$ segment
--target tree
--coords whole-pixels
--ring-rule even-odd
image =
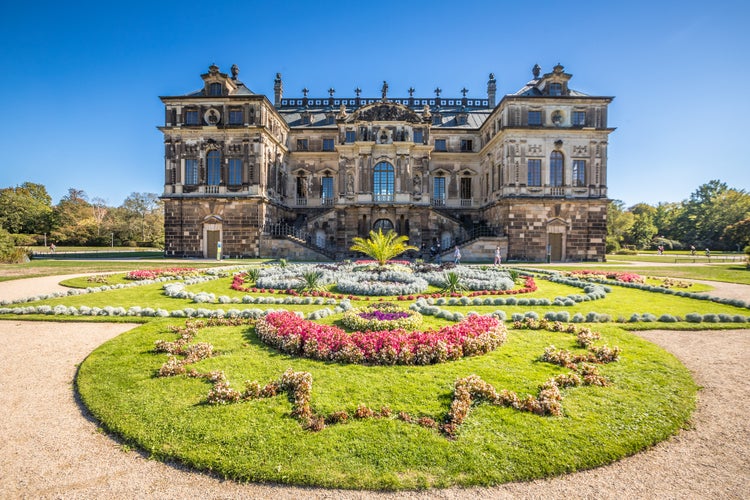
[[[682,204],[674,202],[666,203],[657,203],[653,216],[653,222],[657,229],[659,235],[671,240],[682,240],[681,236],[676,232],[675,221],[683,209]]]
[[[162,207],[158,195],[151,193],[137,193],[135,192],[126,198],[122,206],[131,222],[137,221],[139,228],[140,236],[139,241],[143,242],[150,241],[152,242],[157,240],[163,226],[163,218]]]
[[[44,185],[27,182],[19,186],[0,190],[0,226],[11,233],[39,234],[50,230],[51,199]]]
[[[624,203],[620,200],[611,200],[607,208],[607,233],[606,252],[613,252],[619,250],[622,242],[627,232],[634,223],[634,218],[633,214],[624,210]]]
[[[683,209],[674,222],[677,233],[684,242],[694,244],[701,247],[716,248],[726,248],[728,244],[720,239],[725,228],[750,216],[750,195],[743,190],[731,189],[724,183],[717,180],[713,180],[698,187],[696,191],[692,193],[689,199],[683,202]]]
[[[105,200],[99,197],[96,197],[91,200],[92,215],[97,227],[97,236],[101,236],[101,230],[104,219],[106,217],[108,210]]]
[[[652,217],[646,212],[642,212],[634,215],[633,223],[629,229],[626,238],[628,242],[640,249],[648,248],[653,238],[657,233],[657,228],[653,223]]]
[[[380,228],[377,233],[374,231],[370,231],[368,239],[357,237],[353,238],[353,244],[350,248],[351,251],[361,252],[377,261],[380,266],[386,265],[387,261],[409,250],[419,250],[418,247],[407,245],[408,237],[403,235],[398,235],[395,231],[390,230],[385,235]]]
[[[734,247],[740,249],[750,245],[750,217],[731,225],[730,225],[725,228],[721,237],[722,241],[730,248]]]
[[[54,209],[54,224],[56,228],[52,233],[52,238],[54,242],[76,245],[87,245],[95,236],[97,227],[91,211],[91,206],[84,191],[73,188],[69,188],[67,195],[63,197]]]

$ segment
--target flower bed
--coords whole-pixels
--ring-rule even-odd
[[[422,323],[422,315],[415,311],[411,310],[407,310],[390,303],[378,303],[359,309],[353,309],[346,312],[343,316],[341,321],[345,327],[354,330],[364,331],[369,330],[391,330],[402,329],[406,330],[418,328]]]
[[[581,279],[585,279],[588,277],[604,277],[607,279],[628,283],[645,283],[645,278],[642,276],[634,273],[611,271],[589,270],[583,269],[585,270],[577,270],[564,273],[567,275]]]
[[[353,272],[340,277],[336,286],[341,293],[372,296],[388,296],[418,294],[424,292],[428,286],[428,282],[425,280],[412,274],[402,272],[390,271],[381,273],[373,272]]]
[[[494,317],[473,315],[457,324],[444,327],[438,330],[416,331],[409,332],[403,329],[347,333],[339,327],[322,325],[303,319],[291,312],[274,312],[258,320],[255,332],[262,341],[284,352],[320,360],[353,363],[425,365],[486,353],[495,349],[505,341],[507,332],[503,323]]]
[[[491,290],[498,290],[507,291],[513,289],[515,284],[509,273],[505,270],[489,269],[480,269],[463,266],[457,266],[450,270],[459,276],[461,283],[466,289],[478,291]],[[434,286],[444,287],[446,279],[446,273],[442,271],[419,272],[418,275]]]
[[[167,268],[163,269],[136,270],[128,272],[125,276],[125,279],[138,281],[143,280],[152,280],[161,277],[174,277],[178,276],[185,277],[198,275],[200,271],[194,268]]]

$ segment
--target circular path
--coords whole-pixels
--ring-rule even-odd
[[[301,488],[258,484],[240,484],[172,465],[151,460],[103,433],[76,399],[73,385],[76,367],[95,347],[134,326],[121,324],[33,322],[0,320],[0,463],[0,498],[269,498],[461,498],[744,498],[750,489],[750,385],[747,381],[745,365],[750,353],[750,330],[689,332],[651,331],[638,334],[674,353],[690,370],[701,389],[691,428],[649,450],[604,467],[550,479],[521,483],[512,483],[491,488],[433,490],[393,494]],[[54,290],[42,287],[42,282],[55,286],[64,276],[0,283],[0,298],[6,299],[17,292],[21,297]],[[20,292],[32,281],[35,290],[25,293]]]

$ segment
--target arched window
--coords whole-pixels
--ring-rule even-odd
[[[223,87],[221,83],[211,83],[209,86],[209,95],[212,96],[221,96],[223,92]]]
[[[216,150],[211,150],[207,155],[207,185],[219,185],[221,180],[220,169],[221,171],[221,161],[220,152]]]
[[[563,156],[561,152],[557,151],[553,151],[550,156],[550,186],[556,187],[563,186],[564,175],[564,171],[563,164],[564,166]]]
[[[394,168],[389,162],[380,162],[374,168],[373,191],[373,200],[376,202],[393,201],[394,193]]]
[[[388,219],[379,219],[374,223],[373,229],[375,232],[382,231],[383,234],[387,234],[390,231],[394,229],[393,223]]]

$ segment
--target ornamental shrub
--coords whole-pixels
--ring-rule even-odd
[[[698,323],[702,322],[703,318],[703,316],[699,313],[689,313],[685,315],[685,319],[687,322],[694,323]]]

